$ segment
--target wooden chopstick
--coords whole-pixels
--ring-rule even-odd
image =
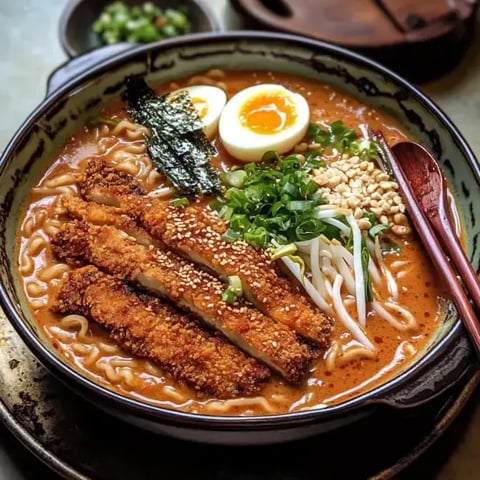
[[[419,206],[407,180],[393,153],[387,143],[381,132],[376,132],[368,131],[371,138],[379,143],[384,150],[385,154],[388,155],[391,168],[401,194],[404,200],[409,217],[417,232],[425,248],[430,255],[435,266],[448,287],[452,295],[455,304],[477,352],[480,357],[480,324],[476,315],[462,285],[457,277],[457,273],[453,268],[450,262],[433,230],[423,209]]]

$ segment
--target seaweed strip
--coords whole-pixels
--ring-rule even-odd
[[[148,128],[151,134],[146,138],[147,150],[156,168],[167,176],[175,187],[183,193],[188,194],[218,194],[221,189],[221,184],[217,173],[209,162],[211,156],[217,153],[215,149],[204,135],[201,122],[193,107],[188,93],[182,93],[167,100],[167,96],[157,96],[141,76],[132,76],[125,79],[126,89],[124,96],[129,105],[128,112],[136,122]]]

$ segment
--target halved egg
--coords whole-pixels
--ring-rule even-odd
[[[227,98],[225,93],[221,88],[205,85],[200,85],[196,86],[190,86],[182,88],[170,93],[173,96],[183,91],[187,91],[191,99],[192,103],[198,114],[203,126],[203,130],[206,136],[210,139],[214,136],[217,131],[220,115],[226,103]]]
[[[228,101],[221,114],[219,124],[219,134],[225,148],[234,158],[246,162],[260,161],[264,153],[269,150],[274,150],[281,154],[286,152],[293,148],[305,135],[309,124],[310,112],[306,99],[301,95],[293,92],[278,84],[260,84],[242,90],[236,94]]]

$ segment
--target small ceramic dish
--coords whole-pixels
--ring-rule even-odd
[[[112,4],[115,0],[70,0],[67,4],[60,17],[59,34],[61,45],[69,57],[74,57],[103,46],[100,37],[93,30],[92,26],[106,6]],[[194,33],[220,31],[220,24],[207,3],[201,0],[154,0],[150,2],[162,9],[181,9],[185,12],[190,24],[190,32]],[[129,7],[142,6],[147,0],[123,0],[124,4]]]

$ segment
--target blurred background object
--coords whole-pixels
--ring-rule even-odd
[[[70,0],[66,5],[61,15],[59,25],[59,35],[62,46],[67,54],[72,57],[85,53],[99,47],[119,42],[142,43],[147,43],[190,33],[195,33],[215,31],[220,28],[217,18],[211,11],[207,2],[199,0]]]
[[[256,27],[306,35],[351,49],[368,56],[388,66],[412,80],[421,81],[432,79],[448,71],[456,65],[472,40],[477,6],[476,0],[325,0],[230,0],[237,11],[252,21]]]

